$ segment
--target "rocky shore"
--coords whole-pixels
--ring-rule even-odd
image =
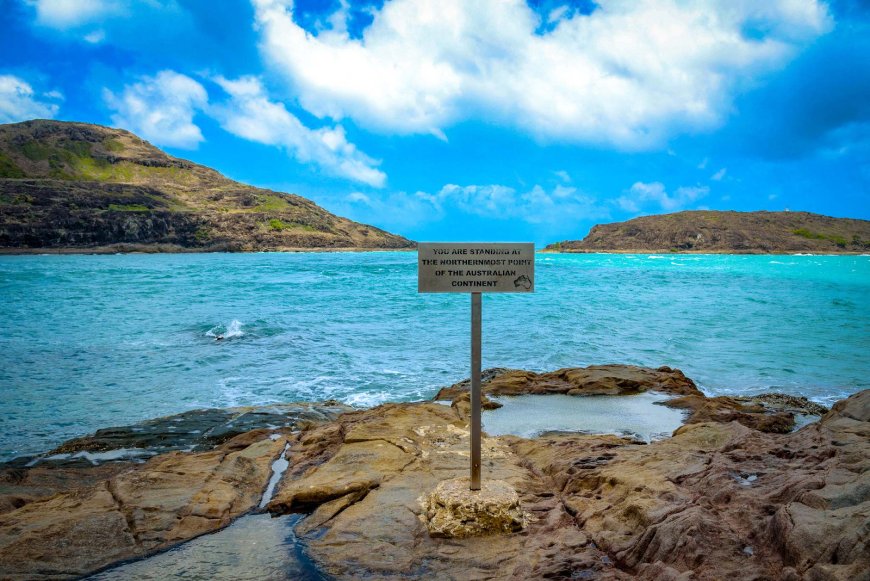
[[[126,560],[141,558],[226,526],[240,516],[257,511],[264,500],[271,515],[304,514],[294,531],[307,557],[326,578],[575,579],[870,579],[870,391],[860,392],[824,411],[799,398],[707,398],[679,370],[612,365],[534,373],[516,370],[487,370],[483,390],[489,397],[532,394],[621,395],[656,392],[674,396],[665,404],[686,410],[685,424],[667,438],[647,444],[632,438],[606,434],[546,433],[534,438],[504,436],[483,438],[484,481],[507,483],[503,494],[512,497],[513,525],[480,536],[458,537],[445,532],[430,496],[443,482],[468,475],[468,388],[462,383],[440,391],[433,402],[382,405],[369,410],[352,410],[334,402],[191,412],[73,440],[42,456],[0,465],[0,579],[73,579]],[[264,497],[276,458],[289,462],[273,496]],[[793,431],[796,415],[822,414],[818,420]]]

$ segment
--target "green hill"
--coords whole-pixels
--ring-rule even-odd
[[[806,212],[779,212],[685,211],[677,213],[639,217],[628,221],[594,226],[584,239],[564,241],[547,246],[546,250],[568,252],[638,252],[731,253],[761,254],[770,253],[864,253],[870,251],[870,221],[830,217]]]
[[[413,242],[379,229],[338,217],[302,197],[249,186],[230,180],[213,169],[170,156],[129,132],[91,124],[38,120],[0,126],[0,250],[7,252],[25,252],[29,250],[110,251],[246,251],[316,249],[397,249],[414,247]]]

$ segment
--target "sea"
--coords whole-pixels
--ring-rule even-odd
[[[469,377],[470,297],[466,294],[418,294],[415,252],[77,255],[0,256],[0,460],[44,452],[67,439],[97,430],[192,409],[334,399],[359,407],[432,398],[439,388]],[[708,395],[746,395],[777,390],[827,404],[870,386],[870,256],[545,254],[536,255],[535,293],[483,296],[483,366],[543,371],[594,364],[617,363],[680,368]]]

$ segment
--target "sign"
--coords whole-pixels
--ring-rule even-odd
[[[499,293],[534,292],[534,243],[418,243],[418,292],[424,293],[475,292]]]
[[[520,292],[525,293],[534,291],[534,245],[530,243],[418,243],[418,293],[471,293],[471,373],[470,400],[471,404],[470,449],[470,490],[475,491],[481,490],[481,378],[482,292]]]

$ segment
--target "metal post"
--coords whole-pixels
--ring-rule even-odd
[[[471,490],[480,490],[481,486],[481,320],[482,304],[480,292],[471,292],[471,299],[471,435]]]

